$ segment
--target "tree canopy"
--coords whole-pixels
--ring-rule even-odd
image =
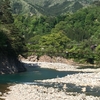
[[[27,16],[21,15],[14,16],[15,20],[15,24],[20,30],[24,35],[26,40],[25,39],[29,52],[27,53],[36,54],[40,54],[38,55],[47,54],[52,56],[54,55],[63,56],[69,58],[79,59],[81,61],[86,61],[90,63],[95,63],[99,57],[98,58],[99,49],[97,49],[99,44],[100,44],[99,40],[100,36],[100,17],[99,19],[100,13],[100,7],[96,6],[90,6],[90,7],[78,10],[78,11],[72,14],[68,13],[67,14],[55,17],[43,16],[38,17],[34,15],[35,16],[31,16],[25,15]],[[97,46],[93,49],[92,50],[91,46],[95,46],[95,45]],[[68,52],[68,54],[65,53]]]
[[[20,30],[16,27],[14,23],[14,19],[11,12],[10,8],[10,4],[9,0],[1,0],[0,5],[0,12],[2,13],[0,17],[0,46],[1,50],[0,48],[0,53],[9,54],[16,55],[16,56],[21,53],[23,53],[21,52],[25,49],[24,46],[25,48],[24,43],[24,39],[21,34]]]

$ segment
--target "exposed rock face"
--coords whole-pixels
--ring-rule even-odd
[[[27,58],[29,61],[36,62],[38,61],[38,57],[35,55],[33,55]]]
[[[15,73],[26,71],[26,70],[23,64],[15,57],[9,57],[1,55],[0,56],[0,74],[5,74],[10,73],[8,74]]]
[[[23,61],[25,60],[33,62],[47,62],[56,63],[60,63],[73,64],[74,63],[73,60],[70,59],[69,61],[68,59],[61,57],[54,57],[56,56],[51,57],[47,55],[44,55],[39,57],[35,55],[31,55],[33,56],[30,56],[26,59],[21,56],[19,56],[19,59]]]
[[[62,57],[54,57],[56,56],[51,57],[46,55],[44,55],[40,57],[38,61],[41,62],[52,62],[56,63],[54,62],[59,63],[57,62],[62,63],[67,63],[68,60]]]
[[[52,58],[50,56],[44,55],[40,57],[38,61],[41,62],[52,62]]]

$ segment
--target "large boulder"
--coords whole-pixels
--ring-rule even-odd
[[[29,61],[33,62],[37,62],[38,57],[35,55],[31,55],[33,56],[30,56],[26,59]]]
[[[38,61],[39,62],[52,62],[52,58],[50,56],[44,55],[40,57]]]
[[[68,63],[68,60],[62,57],[57,57],[53,56],[52,58],[52,62],[63,63]]]

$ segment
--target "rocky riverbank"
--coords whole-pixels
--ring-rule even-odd
[[[38,62],[28,62],[27,60],[26,64],[24,60],[23,62],[27,65],[26,66],[28,65],[32,67],[32,66],[34,67],[39,66],[43,68],[50,68],[55,69],[61,71],[77,71],[80,73],[70,74],[64,77],[60,78],[59,79],[59,75],[57,78],[42,80],[38,80],[32,83],[16,84],[14,86],[10,86],[9,89],[12,90],[2,96],[1,98],[4,98],[6,100],[12,100],[13,97],[13,100],[100,100],[100,69],[78,69],[78,66],[74,66],[66,64],[60,63],[56,63]]]
[[[9,56],[2,54],[0,54],[0,74],[10,74],[22,72],[26,71],[26,70],[23,64],[18,60],[16,56],[11,55]]]

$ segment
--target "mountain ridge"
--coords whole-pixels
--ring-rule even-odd
[[[51,16],[49,15],[54,16],[64,14],[68,12],[72,12],[71,13],[75,12],[81,8],[88,6],[94,2],[95,1],[97,0],[91,0],[92,1],[88,0],[83,0],[85,1],[81,0],[11,0],[11,4],[12,12],[15,14],[24,14],[39,15],[46,15]],[[100,0],[98,0],[99,2]]]

